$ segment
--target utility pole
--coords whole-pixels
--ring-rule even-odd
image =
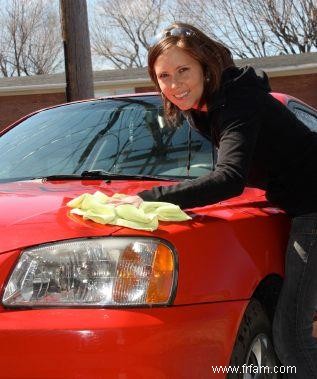
[[[65,61],[66,89],[66,94],[67,102],[76,100],[80,100],[94,97],[93,78],[89,32],[86,0],[60,0],[61,19]]]

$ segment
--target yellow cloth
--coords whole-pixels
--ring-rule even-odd
[[[100,224],[108,224],[122,226],[140,230],[153,231],[157,229],[160,221],[184,221],[189,220],[192,218],[181,210],[179,206],[170,203],[162,202],[151,202],[143,201],[139,208],[129,204],[114,205],[110,203],[113,198],[123,198],[127,195],[121,194],[115,194],[112,198],[97,190],[93,195],[86,193],[79,196],[68,202],[67,206],[72,208],[71,213],[76,214]]]

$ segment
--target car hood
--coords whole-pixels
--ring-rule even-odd
[[[196,222],[174,223],[162,223],[157,231],[151,233],[109,225],[102,225],[89,221],[85,221],[79,216],[70,214],[70,208],[66,205],[68,201],[84,193],[92,193],[100,191],[110,196],[116,193],[135,194],[156,185],[170,185],[176,182],[169,182],[128,180],[115,180],[108,183],[101,180],[74,180],[52,181],[33,180],[29,181],[6,183],[0,183],[0,254],[9,251],[44,243],[67,239],[100,236],[107,236],[115,234],[140,235],[152,235],[173,240],[173,236],[185,228],[193,228],[198,227],[211,220],[215,222],[218,217],[232,220],[241,217],[240,213],[243,209],[244,204],[257,197],[263,195],[263,191],[247,189],[241,196],[211,206],[189,210]]]
[[[36,181],[29,181],[6,183],[0,184],[0,253],[33,245],[65,239],[91,236],[110,235],[123,228],[109,225],[101,225],[88,221],[82,220],[79,216],[71,215],[66,204],[70,200],[84,193],[93,193],[98,190],[103,192],[110,196],[116,193],[135,194],[143,190],[163,183],[157,182],[131,181],[113,181],[109,183],[99,180],[46,181],[38,180]],[[137,230],[135,234],[141,234]]]
[[[93,193],[98,190],[110,196],[116,193],[135,194],[156,185],[168,185],[174,182],[124,180],[120,181],[114,180],[110,182],[90,180],[71,180],[69,181],[30,181],[0,184],[0,293],[3,284],[19,256],[18,252],[24,248],[52,242],[70,239],[109,236],[148,236],[164,239],[175,249],[182,273],[178,286],[176,304],[191,304],[247,298],[250,294],[248,289],[255,288],[255,280],[272,272],[280,272],[283,260],[280,253],[287,234],[286,227],[281,228],[281,221],[279,217],[272,219],[268,217],[267,211],[259,209],[267,204],[263,199],[263,191],[255,190],[247,188],[241,196],[209,206],[187,210],[193,220],[182,222],[162,222],[157,230],[150,232],[108,225],[101,225],[72,214],[66,204],[70,200],[84,193]],[[263,234],[273,235],[273,238],[264,238],[264,243],[258,243]],[[255,215],[261,215],[255,223]],[[238,287],[235,283],[242,283]],[[268,223],[262,218],[267,218]],[[277,254],[280,258],[276,259]]]

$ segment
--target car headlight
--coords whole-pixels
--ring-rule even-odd
[[[169,244],[159,239],[151,238],[105,237],[107,238],[78,239],[48,244],[24,250],[11,275],[5,289],[2,300],[4,305],[10,307],[70,307],[156,305],[161,305],[170,303],[176,283],[176,256]]]

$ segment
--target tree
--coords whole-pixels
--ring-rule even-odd
[[[8,2],[4,1],[0,2],[0,71],[3,76],[42,74],[54,72],[60,65],[62,61],[62,47],[58,9],[53,3],[49,3],[43,0],[12,0]]]
[[[272,34],[276,37],[276,41],[279,46],[281,52],[288,54],[291,53],[301,53],[310,52],[313,47],[317,48],[317,0],[288,0],[280,1],[266,0],[267,6],[264,7],[259,0],[257,0],[258,7],[265,22],[268,26]]]
[[[98,55],[104,58],[114,66],[118,68],[141,67],[145,65],[146,53],[150,43],[150,38],[158,32],[163,25],[169,21],[168,13],[164,6],[168,2],[165,0],[101,0],[96,10],[96,17],[93,29],[92,38],[93,51]]]
[[[191,22],[195,20],[194,24],[199,27],[211,36],[221,41],[231,49],[235,56],[242,58],[251,57],[262,57],[270,55],[303,53],[308,52],[317,47],[317,0],[177,0],[177,5],[174,12],[176,18]]]

